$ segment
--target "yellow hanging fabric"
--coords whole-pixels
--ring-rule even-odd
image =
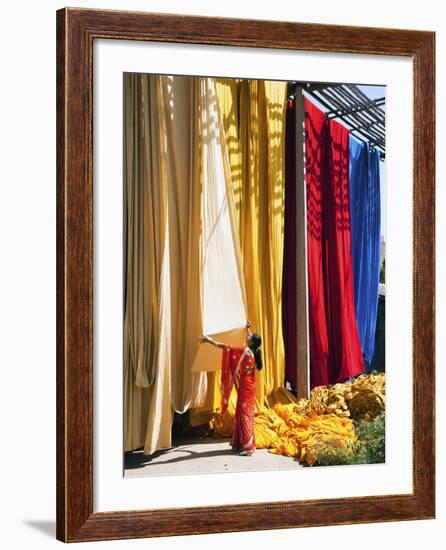
[[[238,214],[241,249],[249,318],[255,331],[261,335],[264,369],[257,374],[257,410],[262,408],[267,397],[284,385],[284,355],[281,318],[284,206],[284,162],[286,95],[286,82],[218,79],[217,90],[228,146],[236,208]]]
[[[236,217],[239,235],[248,314],[254,331],[261,333],[264,370],[256,372],[256,412],[264,410],[266,404],[295,402],[294,397],[283,388],[284,378],[284,355],[281,314],[284,212],[284,169],[286,94],[286,82],[222,79],[217,79],[217,96],[224,129],[226,149],[230,167]],[[193,410],[190,418],[193,425],[210,420],[216,435],[227,436],[232,432],[232,416],[235,410],[236,396],[234,389],[225,415],[212,415],[220,405],[219,373],[217,373],[209,385],[204,407]]]

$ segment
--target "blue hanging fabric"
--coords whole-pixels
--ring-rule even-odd
[[[380,261],[380,233],[381,219],[379,153],[366,144],[361,143],[350,136],[350,200],[351,222],[352,255],[356,316],[359,335],[362,350],[365,361],[370,365],[374,353],[378,298]]]

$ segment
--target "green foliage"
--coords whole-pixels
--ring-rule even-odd
[[[355,463],[360,464],[368,464],[385,463],[385,416],[383,412],[382,414],[372,421],[359,421],[356,426],[356,428],[358,439],[358,443],[355,455]]]
[[[354,445],[338,446],[328,443],[330,442],[325,442],[317,446],[313,444],[312,451],[316,459],[315,465],[322,466],[343,465],[354,464],[356,450]]]
[[[355,423],[358,442],[352,447],[343,447],[326,444],[313,449],[314,454],[316,457],[316,465],[322,466],[337,465],[364,464],[385,463],[385,414],[383,413],[371,421],[361,420]]]
[[[380,272],[380,277],[379,279],[381,284],[385,284],[385,260],[384,258],[383,263]]]

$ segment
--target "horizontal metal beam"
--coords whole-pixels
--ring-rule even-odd
[[[336,118],[341,115],[347,115],[365,110],[367,110],[371,107],[376,106],[380,106],[385,104],[385,98],[383,97],[368,102],[360,106],[350,108],[345,110],[335,109],[326,113],[328,118]]]

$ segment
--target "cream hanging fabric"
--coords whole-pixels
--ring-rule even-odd
[[[207,380],[205,373],[192,373],[191,367],[200,345],[198,339],[201,329],[200,282],[200,166],[202,139],[199,130],[200,87],[198,78],[161,76],[167,139],[166,154],[168,173],[168,216],[170,280],[171,326],[171,348],[170,352],[171,370],[171,405],[176,412],[183,413],[193,405],[202,403],[206,394]]]
[[[125,278],[124,349],[124,449],[128,451],[144,445],[154,381],[159,382],[158,374],[161,350],[159,344],[168,319],[162,317],[161,299],[165,292],[161,288],[163,257],[166,244],[166,214],[167,178],[165,162],[165,131],[160,82],[159,78],[126,73],[124,81],[125,152],[124,238]],[[164,430],[158,429],[158,433],[164,432],[165,437],[159,441],[160,446],[170,442],[171,413],[170,408],[163,416]]]
[[[229,160],[222,123],[218,106],[215,79],[200,79],[200,94],[201,98],[200,115],[200,134],[203,140],[201,154],[201,220],[202,228],[200,238],[201,266],[200,272],[202,332],[226,343],[242,346],[245,338],[246,310],[246,302],[237,225]],[[215,371],[221,368],[221,350],[208,346],[200,346],[193,364],[193,371]]]

